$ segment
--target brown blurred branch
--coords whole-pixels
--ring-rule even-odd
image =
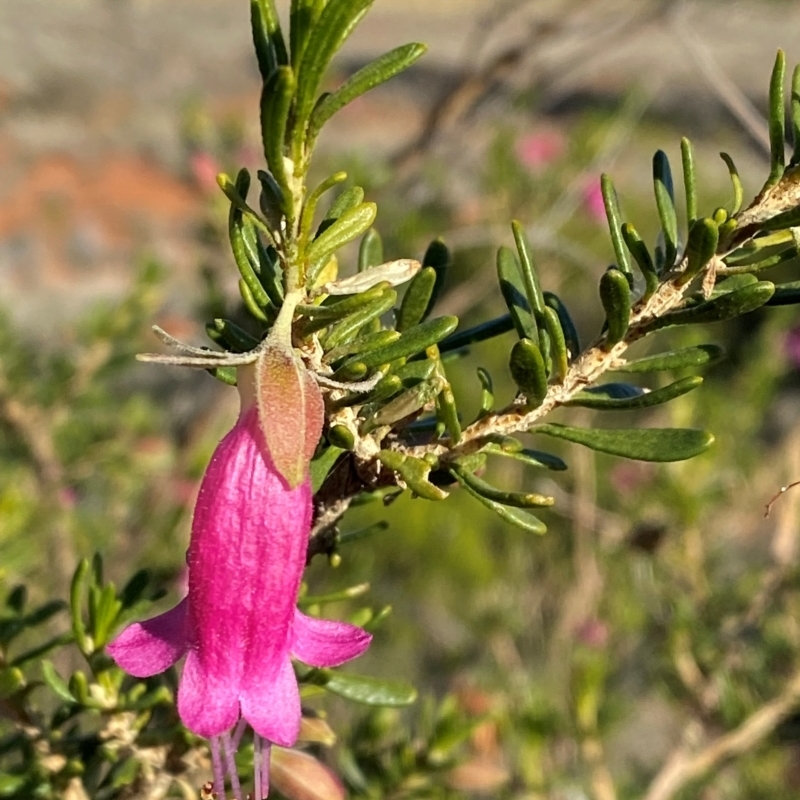
[[[753,713],[738,727],[732,731],[716,738],[698,750],[696,744],[704,736],[703,726],[696,720],[686,725],[682,741],[670,756],[647,790],[642,800],[669,800],[688,784],[701,778],[730,760],[751,751],[766,739],[800,704],[800,671],[793,675],[780,695]]]

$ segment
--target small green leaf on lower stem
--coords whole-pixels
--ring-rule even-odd
[[[692,223],[697,217],[697,187],[693,148],[689,139],[685,137],[681,141],[681,149],[684,186],[686,205],[687,227],[690,227]]]
[[[66,682],[60,677],[51,661],[45,659],[41,661],[42,675],[45,682],[61,700],[71,703],[76,703],[77,701],[70,691]]]
[[[520,269],[529,306],[535,314],[539,314],[543,311],[544,305],[543,295],[533,259],[533,252],[522,225],[515,219],[512,223],[512,230],[519,257]]]
[[[611,267],[601,276],[599,288],[600,297],[606,316],[608,326],[603,347],[608,350],[624,339],[629,326],[632,303],[631,289],[627,275],[615,267]]]
[[[423,257],[422,262],[423,267],[432,267],[436,273],[436,279],[430,301],[429,307],[429,311],[434,307],[442,291],[446,277],[448,268],[451,266],[452,258],[449,249],[442,239],[435,239],[429,245]]]
[[[467,483],[457,470],[450,471],[465,491],[485,506],[492,510],[503,520],[528,532],[540,535],[546,533],[546,525],[530,513],[519,508],[507,506],[489,499],[478,492]]]
[[[406,684],[326,669],[327,670],[313,670],[303,679],[307,682],[324,687],[327,691],[349,700],[366,705],[397,707],[408,706],[417,700],[417,691],[411,686]]]
[[[477,373],[481,386],[481,391],[480,410],[478,416],[479,419],[492,411],[494,404],[493,384],[490,373],[482,367],[477,367]]]
[[[678,233],[673,182],[670,164],[667,155],[659,149],[653,157],[653,170],[654,190],[659,218],[661,222],[664,240],[664,257],[666,269],[671,269],[674,265],[677,253],[677,245]]]
[[[568,351],[568,357],[570,362],[576,358],[581,351],[579,338],[577,329],[571,317],[567,308],[558,296],[546,290],[543,294],[546,306],[553,309],[557,313],[564,336],[565,343]]]
[[[537,406],[541,404],[547,394],[547,376],[544,362],[538,345],[529,339],[523,338],[516,342],[512,348],[509,361],[510,371],[515,382],[528,401],[531,406]]]
[[[364,234],[359,247],[358,271],[361,272],[384,263],[384,254],[382,238],[379,232],[375,228],[371,228]]]
[[[408,330],[404,331],[398,339],[390,344],[359,357],[361,361],[369,367],[374,367],[419,353],[443,340],[454,331],[458,324],[457,317],[449,316],[436,318],[422,323]]]
[[[431,267],[424,267],[411,281],[403,298],[398,315],[396,328],[400,331],[404,331],[417,325],[425,319],[431,308],[431,302],[437,277],[436,271]]]
[[[555,471],[563,471],[568,468],[567,464],[559,457],[547,452],[524,448],[514,449],[506,448],[501,444],[492,442],[482,447],[481,452],[490,455],[496,455],[511,458],[533,467],[549,469]]]
[[[426,499],[433,500],[442,500],[449,496],[447,492],[435,486],[428,481],[428,476],[432,467],[426,461],[391,450],[381,450],[378,456],[378,460],[387,467],[397,473],[414,493]]]
[[[744,190],[742,182],[737,169],[729,153],[721,152],[720,156],[725,163],[728,169],[733,191],[733,200],[730,212],[730,216],[734,216],[738,214],[741,209],[744,198]]]
[[[657,462],[672,462],[692,458],[704,452],[714,441],[713,435],[705,431],[694,429],[585,429],[547,423],[532,428],[531,433],[543,434],[583,445],[598,451],[630,459]]]
[[[546,330],[548,334],[551,346],[551,353],[553,366],[557,377],[561,382],[565,378],[569,368],[569,352],[566,343],[564,332],[557,312],[548,306],[546,306],[543,312],[543,316]]]
[[[702,384],[703,378],[699,376],[691,376],[679,380],[658,389],[646,392],[638,387],[633,387],[639,391],[634,395],[624,396],[615,393],[611,388],[618,384],[602,384],[585,390],[574,395],[565,405],[582,407],[599,410],[637,410],[656,406],[667,402],[691,391]]]
[[[775,286],[766,280],[758,282],[740,289],[722,294],[708,301],[694,306],[668,313],[648,324],[646,333],[677,325],[703,323],[721,321],[743,315],[756,309],[768,302],[775,292]]]
[[[511,315],[515,327],[520,338],[527,338],[538,343],[539,336],[537,323],[527,297],[525,287],[516,254],[508,246],[502,246],[498,249],[497,258],[497,271],[501,292]]]
[[[796,166],[800,161],[800,63],[793,69],[791,88],[791,100],[790,104],[791,114],[791,122],[793,142],[793,151],[790,166]]]
[[[644,373],[703,366],[715,363],[723,357],[724,352],[721,347],[711,344],[704,344],[652,355],[629,361],[623,365],[614,367],[614,371],[628,373]]]
[[[683,285],[690,281],[705,268],[714,257],[719,243],[719,227],[712,218],[701,218],[694,222],[689,232],[686,253],[687,264],[685,269],[678,279],[679,284]]]
[[[622,220],[617,195],[612,180],[607,174],[602,174],[601,179],[601,191],[613,247],[618,266],[621,271],[627,274],[631,274],[631,267],[630,258],[623,241],[621,233]]]
[[[376,203],[366,202],[346,211],[329,227],[310,243],[306,251],[306,256],[308,264],[307,275],[307,286],[313,286],[331,255],[338,249],[367,231],[374,221],[377,211]]]
[[[335,445],[331,445],[323,450],[311,460],[309,467],[313,493],[319,491],[327,476],[345,450]]]
[[[553,505],[554,497],[541,495],[537,493],[527,493],[511,492],[498,489],[487,482],[466,470],[455,467],[454,470],[463,481],[467,485],[483,497],[489,500],[505,505],[521,508],[548,507]]]
[[[785,167],[785,103],[784,92],[785,70],[785,55],[783,50],[778,50],[771,77],[769,95],[769,117],[770,159],[771,166],[770,173],[764,188],[768,188],[778,183],[783,175]]]
[[[397,298],[396,290],[388,289],[380,300],[377,300],[342,320],[330,329],[323,343],[326,350],[337,348],[350,342],[370,321],[378,319],[393,307]]]
[[[644,299],[651,297],[659,287],[659,280],[655,266],[647,246],[632,224],[626,222],[622,227],[621,232],[626,245],[633,256],[645,280],[646,288]]]

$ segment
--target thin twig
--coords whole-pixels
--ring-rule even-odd
[[[764,705],[748,717],[739,727],[728,733],[717,737],[696,753],[689,740],[700,738],[702,730],[696,720],[689,724],[685,731],[684,741],[675,749],[653,781],[642,800],[669,800],[688,784],[703,777],[728,761],[751,751],[764,741],[800,704],[800,671],[790,679],[783,691],[778,697]]]

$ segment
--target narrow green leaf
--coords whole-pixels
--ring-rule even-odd
[[[685,137],[681,141],[681,150],[683,175],[686,205],[687,227],[688,229],[697,217],[698,210],[697,186],[693,147],[689,139]]]
[[[481,386],[481,391],[480,408],[478,418],[485,416],[492,411],[494,404],[494,400],[493,385],[491,377],[488,371],[478,366],[477,373]]]
[[[520,270],[529,306],[535,315],[540,315],[544,308],[544,301],[540,284],[533,259],[532,249],[523,228],[519,222],[515,220],[512,223],[512,230],[519,257]]]
[[[501,291],[512,318],[519,337],[534,340],[538,343],[539,338],[538,329],[535,318],[527,297],[520,267],[515,252],[506,246],[502,246],[498,249],[497,258],[497,272]]]
[[[421,383],[405,391],[380,408],[374,410],[367,407],[363,408],[361,413],[365,419],[361,429],[365,433],[384,425],[390,425],[414,414],[422,409],[429,403],[433,401],[438,393],[440,388],[439,384],[431,383]]]
[[[558,313],[553,309],[546,305],[543,314],[545,329],[549,337],[551,348],[551,353],[554,369],[559,380],[563,381],[568,371],[569,365],[569,353]]]
[[[358,294],[329,298],[323,303],[318,305],[312,304],[308,305],[299,304],[296,309],[298,314],[309,319],[303,325],[302,329],[304,336],[320,330],[383,298],[389,287],[389,283],[382,283]]]
[[[361,241],[359,249],[358,271],[361,272],[384,263],[384,255],[382,239],[380,233],[374,228],[370,228],[364,235]]]
[[[303,209],[301,216],[300,233],[300,239],[304,246],[307,241],[313,224],[313,220],[319,201],[324,193],[347,179],[347,173],[342,170],[330,176],[316,187],[311,193],[305,203]]]
[[[615,366],[613,371],[628,373],[646,373],[703,366],[712,364],[720,360],[725,353],[721,347],[711,344],[693,346],[644,357],[626,362],[623,366]]]
[[[695,429],[583,429],[555,424],[543,424],[532,429],[531,433],[544,434],[579,444],[598,451],[630,459],[657,462],[669,462],[689,459],[705,451],[714,442],[714,437],[708,432]]]
[[[323,669],[310,671],[305,677],[303,681],[324,687],[327,691],[357,703],[373,706],[404,707],[413,703],[417,700],[417,692],[412,686],[398,682],[385,680],[342,672]]]
[[[346,212],[351,210],[362,204],[365,196],[364,189],[360,186],[352,186],[340,193],[333,202],[323,218],[317,232],[317,237]]]
[[[775,287],[771,282],[760,281],[752,285],[724,294],[695,306],[671,312],[649,323],[646,332],[648,333],[675,325],[703,323],[721,321],[746,314],[765,304],[774,295]]]
[[[248,312],[258,321],[266,324],[270,324],[270,317],[265,313],[266,309],[261,307],[256,301],[246,281],[242,277],[237,284],[244,304]]]
[[[601,190],[612,243],[618,267],[623,273],[632,274],[630,258],[622,238],[621,229],[622,222],[617,195],[611,177],[604,173],[601,177]]]
[[[608,326],[603,347],[608,350],[624,339],[629,326],[632,303],[631,289],[627,274],[614,267],[610,267],[601,277],[599,287],[600,298],[605,312]]]
[[[444,426],[445,430],[449,433],[452,444],[456,444],[460,441],[462,432],[455,399],[451,384],[447,378],[438,356],[438,352],[434,346],[429,350],[434,351],[438,365],[438,374],[441,385],[441,389],[436,399],[437,406],[436,410],[438,419]]]
[[[264,155],[270,170],[281,190],[283,204],[282,209],[288,220],[292,220],[294,213],[294,201],[285,162],[285,143],[287,126],[295,92],[295,76],[290,66],[280,66],[274,79],[264,86],[261,98],[261,117],[262,139]]]
[[[447,492],[429,482],[428,477],[432,466],[422,459],[404,455],[396,451],[386,450],[381,450],[378,455],[378,460],[387,467],[397,473],[413,492],[421,497],[431,500],[442,500],[449,496]]]
[[[659,287],[659,280],[657,272],[648,248],[632,224],[626,222],[622,225],[621,232],[627,248],[633,256],[645,280],[646,288],[644,299],[649,299]]]
[[[316,494],[320,489],[328,475],[338,461],[340,457],[345,451],[343,448],[331,444],[329,447],[325,448],[311,460],[309,467],[309,472],[311,480],[312,493]]]
[[[313,286],[331,255],[338,249],[367,231],[374,221],[377,211],[376,203],[366,202],[346,211],[328,228],[309,244],[306,251],[307,264],[307,283],[309,287]]]
[[[522,448],[520,443],[520,449],[512,449],[503,447],[502,444],[491,442],[481,449],[481,452],[490,455],[496,455],[515,459],[524,463],[529,466],[540,468],[544,468],[556,471],[563,471],[568,468],[566,463],[559,457],[546,452]]]
[[[511,492],[498,489],[470,472],[461,468],[455,467],[452,471],[458,474],[463,482],[484,498],[501,504],[518,508],[525,508],[548,507],[554,505],[554,498],[536,493],[525,493]]]
[[[297,69],[312,31],[318,21],[320,15],[325,4],[325,0],[292,0],[290,7],[290,38],[291,64],[293,69]]]
[[[790,162],[790,166],[797,166],[800,162],[800,63],[793,69],[791,89],[791,104],[790,102],[793,146],[793,154]]]
[[[45,682],[60,699],[66,702],[73,703],[77,702],[76,698],[71,693],[67,684],[56,671],[55,667],[51,661],[44,659],[41,663],[42,675]]]
[[[73,575],[70,588],[70,604],[72,623],[72,631],[81,652],[85,654],[88,652],[88,646],[85,626],[82,613],[83,595],[86,578],[89,572],[89,561],[84,558],[79,563]]]
[[[564,336],[565,343],[567,348],[569,361],[573,360],[581,353],[581,348],[577,329],[565,305],[558,296],[551,292],[545,291],[543,294],[546,306],[556,311]]]
[[[530,533],[542,535],[547,531],[546,525],[530,513],[519,508],[507,506],[489,499],[474,489],[458,471],[452,470],[451,473],[468,494],[493,511],[503,520]]]
[[[761,235],[749,240],[740,247],[725,256],[725,265],[730,266],[744,266],[753,264],[763,261],[772,256],[783,253],[789,250],[794,256],[798,250],[791,230],[781,230],[770,234]]]
[[[783,50],[778,50],[771,77],[769,95],[769,132],[771,156],[770,160],[771,166],[770,173],[764,188],[768,188],[777,184],[783,175],[785,167],[785,101],[784,92],[785,70],[785,55]]]
[[[354,313],[332,327],[324,339],[323,346],[326,350],[337,348],[348,343],[355,338],[361,329],[373,320],[377,320],[394,306],[397,298],[396,290],[390,289],[385,291],[382,298]]]
[[[210,368],[206,370],[213,377],[225,384],[233,387],[237,386],[237,371],[236,367],[219,367],[217,368]]]
[[[733,202],[730,211],[730,216],[734,216],[738,214],[742,207],[744,196],[744,190],[742,182],[737,169],[730,155],[721,151],[720,156],[725,163],[728,169],[733,191]]]
[[[363,355],[359,355],[359,359],[368,367],[374,367],[414,355],[441,341],[455,330],[458,324],[458,317],[446,316],[424,322],[408,330],[404,331],[398,339],[392,343]]]
[[[513,330],[515,326],[511,315],[509,314],[471,328],[455,333],[439,343],[440,354],[461,349],[475,343],[483,341]]]
[[[335,113],[358,97],[408,68],[424,54],[427,48],[424,44],[410,43],[399,47],[381,56],[353,74],[336,90],[317,103],[311,115],[308,131],[308,140],[313,141],[323,126]]]
[[[359,336],[346,344],[328,351],[323,357],[323,363],[328,364],[334,364],[341,359],[353,354],[365,354],[370,351],[379,347],[389,344],[398,339],[400,335],[397,331],[391,330],[382,330],[374,333],[370,333]]]
[[[259,68],[263,83],[267,83],[277,68],[288,63],[288,58],[277,12],[273,0],[250,0],[252,35],[256,52]]]
[[[658,150],[653,157],[653,174],[655,198],[663,232],[665,246],[664,253],[665,265],[668,270],[674,266],[677,253],[677,243],[678,237],[677,216],[675,206],[674,189],[671,169],[668,158],[663,151]]]
[[[436,279],[429,305],[429,312],[432,310],[440,295],[443,288],[447,272],[452,262],[450,251],[442,239],[436,239],[431,242],[426,250],[422,260],[422,267],[432,267],[436,272]]]
[[[637,387],[638,391],[634,396],[621,397],[611,388],[618,384],[602,384],[585,390],[573,396],[565,405],[583,407],[598,410],[637,410],[656,406],[670,401],[698,387],[703,382],[703,378],[699,376],[690,376],[674,382],[666,386],[647,392]]]
[[[437,277],[436,271],[431,267],[424,267],[411,281],[403,298],[398,315],[396,327],[398,331],[404,331],[417,325],[425,319],[432,306],[431,302]]]
[[[250,352],[258,346],[259,340],[229,320],[217,318],[205,327],[211,339],[219,343],[231,352],[240,353]]]
[[[300,147],[305,138],[306,128],[314,106],[315,98],[325,72],[333,56],[341,46],[367,11],[373,0],[329,0],[310,35],[297,71],[298,81],[296,100],[295,125],[292,137],[295,149],[299,152]]]
[[[686,253],[687,262],[685,270],[680,276],[678,280],[679,285],[683,285],[689,282],[705,268],[714,257],[719,243],[719,227],[713,219],[707,217],[695,220],[689,232]]]
[[[547,375],[543,358],[538,345],[529,339],[523,338],[516,342],[512,348],[509,361],[509,365],[512,377],[520,390],[525,396],[530,406],[535,407],[541,404],[547,394]]]

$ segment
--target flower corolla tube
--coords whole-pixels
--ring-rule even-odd
[[[188,594],[178,605],[160,616],[128,626],[107,648],[119,666],[135,677],[149,677],[165,670],[186,655],[177,695],[178,714],[189,730],[210,739],[215,789],[224,800],[226,771],[235,797],[242,798],[234,761],[235,750],[246,723],[253,729],[255,754],[255,797],[260,799],[268,793],[269,744],[292,746],[297,740],[301,718],[299,690],[291,658],[316,667],[335,667],[364,653],[372,636],[354,625],[306,616],[295,607],[305,562],[312,514],[312,493],[308,475],[293,489],[276,469],[262,434],[256,405],[244,403],[238,421],[216,448],[201,484],[194,513],[188,554]]]

